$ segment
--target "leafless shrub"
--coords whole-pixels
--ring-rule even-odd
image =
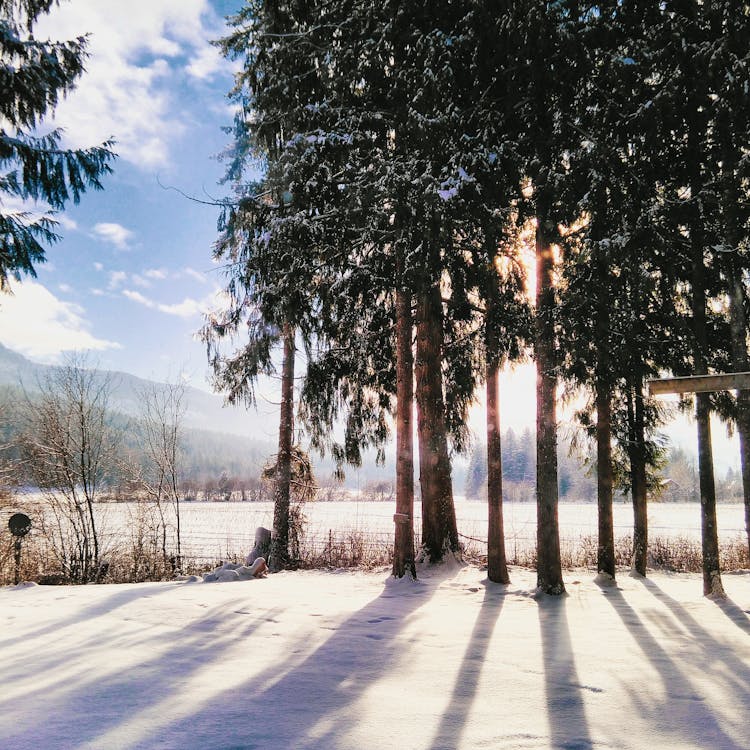
[[[145,460],[140,468],[139,477],[140,487],[151,505],[150,513],[150,525],[158,535],[163,568],[168,568],[176,559],[176,567],[180,568],[181,546],[180,480],[181,439],[185,409],[185,386],[181,382],[146,386],[138,392],[141,410],[138,426]]]
[[[112,425],[109,407],[110,380],[95,370],[85,368],[85,358],[73,355],[65,366],[52,369],[46,377],[38,383],[39,395],[26,401],[19,440],[20,454],[29,479],[42,491],[51,513],[43,516],[42,529],[56,555],[59,568],[66,577],[77,582],[96,581],[102,576],[102,546],[94,506],[112,479],[117,466],[120,434]]]

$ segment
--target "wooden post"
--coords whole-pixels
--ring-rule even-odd
[[[678,377],[648,380],[649,395],[694,393],[728,390],[750,390],[750,372],[741,372],[722,374]]]
[[[739,372],[714,375],[702,375],[660,379],[647,381],[650,395],[691,393],[704,394],[715,391],[730,390],[743,391],[750,390],[750,372]],[[718,545],[716,540],[715,505],[712,516],[703,512],[702,525],[704,593],[724,596],[721,584],[718,555]],[[699,418],[699,429],[703,429],[706,434],[699,435],[699,441],[710,442],[710,427],[707,417],[702,422]],[[701,411],[706,415],[708,410],[707,395],[698,395],[698,417]],[[711,485],[713,481],[711,465],[707,467],[701,467],[701,471],[708,471]],[[701,502],[707,504],[702,495]],[[715,503],[715,497],[710,499]]]

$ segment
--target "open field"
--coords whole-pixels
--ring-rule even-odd
[[[369,566],[386,564],[390,559],[393,540],[393,502],[312,502],[304,507],[307,522],[300,539],[302,565],[316,567]],[[182,503],[181,508],[182,558],[186,570],[200,572],[220,560],[241,560],[253,547],[256,527],[272,527],[273,503],[257,503]],[[661,503],[649,506],[649,526],[652,567],[686,572],[700,570],[700,507],[696,504]],[[596,565],[597,510],[595,504],[561,503],[559,507],[561,545],[563,564],[568,568]],[[507,556],[511,564],[531,566],[535,565],[536,509],[533,503],[506,503],[504,509]],[[132,546],[133,536],[144,531],[136,502],[97,505],[105,559],[125,546]],[[718,516],[723,565],[727,570],[750,567],[747,557],[744,527],[744,507],[739,504],[718,505]],[[486,553],[487,509],[484,503],[459,499],[456,504],[459,531],[469,559],[481,562]],[[618,502],[613,508],[618,565],[628,565],[631,552],[632,506]],[[415,507],[415,531],[418,544],[421,522],[421,508],[418,502]],[[40,514],[43,506],[36,500],[25,504],[26,512]]]
[[[187,555],[221,557],[247,553],[252,548],[255,530],[258,526],[272,527],[273,503],[186,503],[181,506],[183,543]],[[394,503],[364,502],[308,503],[303,510],[307,517],[306,540],[315,545],[326,544],[330,533],[339,536],[352,533],[361,534],[371,543],[392,543]],[[696,504],[652,504],[649,508],[649,527],[652,538],[674,539],[679,538],[700,540],[700,507]],[[506,544],[509,554],[526,552],[536,544],[536,506],[532,503],[505,503],[504,508]],[[596,504],[561,503],[559,507],[560,534],[563,546],[575,546],[582,538],[596,536],[597,528]],[[470,546],[473,540],[487,541],[487,506],[480,502],[457,500],[456,507],[459,531]],[[724,542],[744,535],[744,508],[741,504],[719,505],[718,511],[720,536]],[[132,508],[124,505],[109,505],[102,508],[109,533],[120,533],[132,515]],[[615,536],[632,534],[633,516],[630,504],[614,504]],[[415,503],[415,531],[419,533],[421,521],[421,503]]]

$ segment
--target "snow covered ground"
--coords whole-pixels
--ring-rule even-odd
[[[590,572],[567,573],[567,597],[534,597],[534,572],[514,568],[509,588],[487,583],[484,572],[474,567],[449,564],[421,571],[420,581],[394,581],[386,573],[285,572],[263,579],[225,583],[182,582],[70,587],[25,586],[0,588],[0,747],[9,749],[138,748],[348,749],[463,750],[519,748],[611,748],[641,750],[750,748],[750,572],[723,576],[729,598],[720,604],[702,597],[700,576],[656,573],[644,581],[621,574],[616,586],[597,585]]]

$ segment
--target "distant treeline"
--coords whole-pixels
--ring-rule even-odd
[[[187,501],[272,501],[272,492],[261,476],[263,468],[276,452],[273,442],[231,434],[183,427],[180,441],[179,484],[181,496]],[[349,469],[344,486],[332,479],[333,467],[331,460],[312,457],[321,500],[344,500],[352,490],[359,491],[362,500],[391,501],[395,498],[391,474],[393,462],[388,460],[385,467],[366,464],[359,470]],[[531,428],[520,431],[509,428],[502,435],[502,453],[505,500],[516,502],[534,502],[536,467],[535,437]],[[579,445],[572,449],[571,439],[564,435],[558,448],[560,499],[575,502],[594,502],[596,498],[595,457],[592,451]],[[650,499],[670,502],[699,502],[699,489],[695,458],[680,450],[672,449],[661,472],[662,479]],[[0,386],[0,448],[6,464],[17,456],[16,440],[20,427],[22,408],[27,398],[35,398],[16,386]],[[454,466],[454,490],[468,499],[485,500],[487,490],[486,445],[478,440],[469,453],[467,465],[457,461]],[[112,411],[109,416],[110,423],[123,434],[122,450],[133,455],[138,453],[139,432],[136,418]],[[717,479],[717,494],[722,502],[742,502],[741,482],[738,473],[730,469],[724,478]],[[116,469],[111,475],[110,499],[127,500],[131,492],[129,481]],[[12,483],[22,485],[30,483],[21,470]],[[626,487],[620,492],[623,499],[630,498]]]
[[[528,428],[519,433],[510,428],[502,434],[503,489],[504,499],[515,502],[535,502],[536,458],[535,434]],[[558,477],[561,500],[572,502],[596,502],[595,451],[591,448],[577,444],[565,435],[558,446]],[[699,502],[700,496],[696,459],[682,450],[674,448],[668,452],[658,480],[650,493],[650,501],[675,502]],[[487,469],[486,443],[477,442],[471,452],[463,489],[467,499],[486,499]],[[742,502],[741,475],[731,467],[724,478],[717,478],[716,482],[718,499],[723,502]],[[620,486],[620,498],[630,500],[629,486]]]

